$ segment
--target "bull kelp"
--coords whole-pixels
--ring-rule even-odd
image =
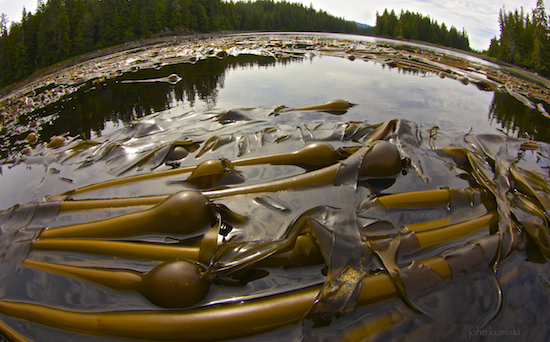
[[[366,41],[356,37],[317,35],[246,35],[165,44],[95,60],[26,87],[3,100],[6,125],[2,186],[4,209],[0,214],[1,235],[0,330],[9,340],[161,340],[165,341],[254,340],[326,340],[357,341],[413,339],[464,340],[514,339],[527,341],[547,339],[550,272],[546,260],[550,256],[548,166],[550,154],[546,129],[548,91],[542,79],[538,84],[483,61],[428,47],[396,45],[390,41]],[[427,93],[420,93],[417,84],[445,84],[454,104],[459,108],[463,90],[494,96],[483,110],[498,127],[478,126],[445,112],[427,120],[412,106],[402,106],[400,115],[385,119],[371,112],[388,94],[364,94],[369,103],[355,96],[362,83],[378,77],[377,71],[388,75],[396,92],[403,86],[396,81],[418,82],[407,90],[424,96],[425,108],[435,106]],[[342,78],[350,95],[314,102],[308,93],[322,93],[323,85],[305,88],[294,98],[271,84],[269,92],[276,102],[255,99],[265,79],[230,90],[231,99],[223,98],[223,88],[235,86],[231,71],[298,67],[293,74],[318,61],[339,66],[322,72],[319,78],[336,84],[349,65],[374,67],[358,79]],[[96,128],[82,124],[69,131],[62,121],[71,114],[108,126],[106,122],[123,122],[123,127]],[[13,183],[22,184],[24,201],[17,200]],[[392,102],[406,101],[409,94],[402,92]],[[286,80],[294,93],[298,79]],[[331,93],[343,89],[331,84]],[[532,119],[525,125],[520,114]],[[94,107],[104,116],[97,119]]]

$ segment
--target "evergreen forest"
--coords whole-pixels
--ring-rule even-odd
[[[460,49],[470,52],[469,39],[464,29],[460,33],[453,25],[449,30],[443,22],[440,26],[436,21],[420,14],[407,11],[401,11],[399,18],[393,9],[390,13],[387,8],[381,16],[378,12],[374,32],[375,35],[380,36],[402,38],[427,42]]]
[[[144,38],[205,32],[236,31],[305,31],[355,33],[417,40],[470,51],[469,39],[465,30],[459,31],[453,26],[448,28],[427,16],[403,10],[398,17],[394,10],[377,13],[375,28],[365,27],[302,4],[284,1],[264,0],[233,1],[215,0],[46,0],[38,0],[38,7],[35,13],[24,11],[19,22],[9,20],[3,13],[0,17],[0,86],[6,86],[31,75],[37,70],[71,58],[97,50]],[[526,14],[523,9],[508,12],[503,8],[499,13],[500,37],[492,39],[486,55],[534,70],[545,76],[550,76],[550,17],[546,14],[543,0],[538,0],[531,14]]]
[[[536,6],[530,15],[525,13],[523,9],[507,12],[502,8],[499,15],[500,33],[500,38],[493,38],[490,45],[487,55],[491,57],[495,57],[499,59],[529,68],[546,76],[550,76],[550,39],[549,16],[546,14],[543,0],[538,0]]]
[[[299,4],[284,1],[262,0],[243,2],[212,0],[50,0],[45,3],[39,0],[36,14],[24,11],[20,22],[11,21],[3,14],[0,19],[0,86],[7,85],[30,75],[37,70],[78,55],[142,38],[148,38],[161,35],[171,35],[195,32],[242,31],[309,31],[355,33],[364,33],[366,29],[358,27],[357,24]]]

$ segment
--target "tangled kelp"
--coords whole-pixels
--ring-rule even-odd
[[[152,115],[92,139],[67,135],[44,141],[38,128],[19,144],[34,148],[15,153],[2,165],[6,171],[29,170],[39,177],[25,185],[28,199],[0,213],[1,237],[0,324],[3,334],[13,340],[98,340],[217,340],[241,337],[262,340],[387,340],[403,338],[459,340],[482,338],[488,331],[509,332],[522,340],[546,340],[548,285],[548,168],[550,155],[547,143],[499,134],[457,132],[406,120],[349,120],[349,112],[366,108],[338,99],[321,105],[301,103],[295,108],[282,106],[211,108],[168,115]],[[108,57],[104,71],[81,68],[73,86],[86,79],[88,88],[111,79],[132,84],[177,86],[182,83],[176,76],[138,78],[137,66],[159,68],[168,63],[192,63],[204,57],[225,62],[230,54],[251,53],[291,59],[319,54],[371,61],[417,74],[452,78],[510,98],[503,72],[485,64],[430,52],[318,36],[305,39],[242,36],[197,43],[194,49],[181,50],[194,44],[165,46]],[[545,97],[520,93],[512,99],[525,108],[541,105]],[[128,68],[109,75],[120,63],[128,63]],[[172,59],[163,59],[174,51],[180,54]]]
[[[40,339],[39,334],[56,334],[59,339],[72,339],[76,334],[144,340],[219,340],[275,332],[258,338],[328,336],[332,339],[352,341],[412,331],[402,323],[430,327],[441,334],[444,325],[461,334],[503,319],[502,312],[509,312],[501,269],[513,255],[525,255],[532,260],[546,260],[550,252],[548,233],[548,146],[544,143],[496,135],[448,135],[438,130],[426,136],[419,125],[400,119],[373,125],[363,122],[328,122],[311,120],[329,105],[299,108],[273,107],[208,111],[167,121],[160,118],[144,121],[93,141],[68,139],[56,147],[38,147],[20,162],[71,168],[72,184],[83,185],[36,202],[14,206],[1,214],[3,266],[1,311],[3,334],[14,340]],[[382,314],[376,308],[378,304],[388,306]],[[459,292],[462,306],[452,301]],[[174,158],[176,148],[187,151]]]

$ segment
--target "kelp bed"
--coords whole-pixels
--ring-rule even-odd
[[[40,187],[61,179],[64,191],[5,209],[0,215],[1,234],[0,329],[9,340],[203,340],[397,340],[548,340],[549,272],[546,261],[550,255],[548,165],[550,154],[548,143],[498,134],[450,132],[401,119],[379,123],[346,120],[346,112],[354,105],[341,99],[318,105],[306,104],[299,108],[276,106],[203,110],[168,116],[152,115],[116,131],[91,140],[61,136],[42,143],[31,134],[5,161],[3,166],[46,165]],[[56,102],[86,82],[102,82],[109,77],[122,77],[131,70],[240,54],[268,55],[277,58],[301,58],[313,52],[352,59],[374,60],[389,66],[453,78],[463,83],[475,83],[480,89],[507,93],[544,115],[549,89],[520,79],[491,65],[442,54],[322,36],[304,37],[283,36],[229,37],[137,50],[94,61],[28,87],[4,102],[5,119],[25,115],[47,97]],[[179,82],[179,75],[138,82]]]

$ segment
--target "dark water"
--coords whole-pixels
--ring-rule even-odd
[[[3,131],[0,208],[13,207],[0,215],[2,228],[0,298],[5,301],[29,303],[68,311],[91,312],[130,310],[162,310],[137,292],[116,290],[64,274],[44,271],[22,263],[26,259],[83,267],[94,267],[148,272],[159,262],[69,250],[42,250],[29,247],[43,229],[99,220],[149,208],[150,204],[116,209],[69,211],[58,210],[59,200],[48,195],[65,194],[67,201],[158,195],[201,189],[204,193],[299,175],[312,169],[289,165],[261,165],[240,167],[218,186],[201,187],[180,174],[80,193],[70,191],[106,181],[197,165],[206,160],[224,158],[232,160],[293,151],[309,143],[323,140],[335,147],[359,147],[369,142],[378,124],[394,120],[381,138],[397,146],[405,165],[397,176],[360,180],[352,163],[335,184],[270,192],[222,197],[212,200],[249,219],[245,222],[223,218],[234,227],[223,244],[269,242],[267,250],[288,237],[295,221],[305,216],[327,229],[311,228],[328,267],[321,262],[299,267],[256,266],[249,272],[233,274],[246,286],[227,286],[224,272],[197,307],[207,312],[211,305],[277,294],[325,282],[339,296],[321,295],[317,306],[300,322],[263,334],[244,337],[243,341],[428,341],[544,341],[549,339],[550,271],[548,267],[548,169],[550,158],[550,120],[509,93],[485,87],[482,83],[462,82],[422,68],[398,67],[382,58],[351,58],[340,50],[322,54],[310,44],[294,42],[294,56],[280,59],[250,54],[197,60],[122,73],[105,79],[91,79],[60,100],[20,117]],[[497,210],[498,220],[468,234],[456,236],[435,245],[407,252],[405,225],[435,220],[465,221]],[[360,279],[357,274],[385,273],[396,264],[406,292],[399,297],[356,308],[353,287]],[[37,340],[97,340],[95,333],[74,332],[68,324],[55,328],[36,319],[8,314],[0,304],[0,320],[24,336]],[[371,197],[447,188],[463,190],[447,204],[398,209],[362,205]],[[202,246],[198,235],[151,233],[137,236],[104,238],[163,245]],[[453,268],[452,280],[442,281],[434,271],[410,262],[443,256]],[[340,98],[356,105],[343,112],[292,110]],[[22,138],[35,131],[39,138],[32,152],[24,156]],[[177,162],[169,159],[174,148],[184,146],[188,155]],[[60,148],[44,147],[57,134],[68,138]],[[246,263],[237,248],[221,256]],[[401,247],[395,256],[382,249],[388,241]],[[174,74],[182,78],[176,84],[160,80]],[[456,156],[443,150],[451,145],[465,154]],[[372,255],[363,251],[362,240],[373,244]],[[479,190],[490,198],[481,200],[473,194]],[[332,244],[323,242],[323,233],[332,238]],[[545,102],[530,100],[548,108]]]

